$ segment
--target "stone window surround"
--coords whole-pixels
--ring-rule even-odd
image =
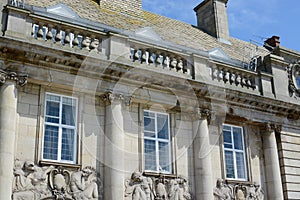
[[[171,160],[172,156],[171,143],[170,123],[170,117],[169,113],[163,112],[159,112],[148,110],[144,110],[143,115],[143,119],[145,119],[145,115],[144,117],[145,112],[147,112],[155,114],[155,135],[159,134],[157,129],[156,131],[158,124],[157,114],[161,114],[169,117],[167,118],[168,122],[168,138],[169,136],[168,142],[165,141],[168,139],[162,139],[157,138],[153,139],[154,138],[150,137],[145,136],[145,131],[143,131],[144,135],[143,136],[143,143],[144,143],[143,147],[143,151],[144,157],[143,155],[144,160],[143,165],[144,163],[144,170],[147,172],[152,172],[161,173],[172,174],[172,164]],[[168,153],[170,165],[170,170],[168,171],[161,171],[158,169],[154,171],[145,169],[145,147],[145,139],[149,139],[153,141],[155,141],[156,155],[156,162],[159,162],[160,158],[159,154],[159,150],[156,148],[159,148],[158,144],[161,139],[163,142],[168,144]],[[158,168],[159,167],[159,163],[156,163],[156,168]],[[143,124],[143,129],[144,127],[144,122]]]
[[[229,183],[237,183],[241,184],[246,183],[252,183],[252,172],[249,149],[249,132],[248,128],[245,124],[237,123],[239,122],[235,123],[230,122],[230,124],[227,120],[222,124],[220,126],[220,152],[222,167],[222,176],[224,180]],[[226,178],[226,169],[225,158],[225,154],[223,131],[223,125],[233,126],[237,127],[241,127],[243,132],[244,151],[245,155],[245,161],[246,175],[246,179]]]
[[[83,99],[81,95],[72,93],[72,92],[57,88],[45,89],[48,87],[42,86],[41,87],[39,95],[39,101],[40,109],[38,119],[39,129],[38,127],[36,151],[35,155],[36,159],[40,164],[48,166],[48,165],[59,166],[65,166],[69,168],[80,168],[82,160],[81,155],[81,124],[82,118],[80,114],[78,112],[82,107],[82,103]],[[43,150],[44,128],[45,107],[46,99],[46,95],[47,93],[76,98],[77,100],[77,118],[76,122],[77,130],[75,134],[76,138],[75,149],[76,147],[75,160],[77,162],[63,162],[52,160],[47,160],[43,159]]]
[[[140,165],[140,169],[142,169],[143,174],[150,176],[158,176],[163,175],[166,177],[175,177],[177,174],[176,153],[176,149],[174,145],[174,140],[176,140],[174,136],[175,126],[175,116],[173,112],[168,110],[168,109],[162,111],[161,108],[152,107],[146,104],[142,105],[139,105],[139,120],[140,128],[139,135],[139,139]],[[145,169],[144,148],[144,110],[161,113],[169,114],[169,122],[170,148],[170,153],[171,169],[171,173],[156,172],[150,171],[146,171]]]
[[[68,125],[63,126],[62,123],[63,122],[55,123],[58,128],[58,144],[57,149],[58,155],[56,156],[60,157],[55,160],[49,159],[45,159],[43,154],[44,152],[44,147],[45,125],[50,125],[54,123],[46,122],[45,118],[46,116],[46,106],[47,100],[45,97],[44,116],[44,121],[43,125],[44,131],[43,130],[42,149],[42,158],[43,160],[59,162],[66,163],[74,164],[76,163],[77,147],[77,140],[76,135],[77,137],[78,123],[78,98],[70,96],[63,95],[55,93],[52,93],[46,92],[45,96],[50,95],[58,97],[60,97],[59,106],[59,121],[61,121],[62,107],[62,99],[63,97],[71,99],[76,101],[76,105],[75,106],[76,110],[75,111],[75,115],[74,126]],[[62,145],[61,143],[63,139],[62,136],[62,130],[60,130],[64,128],[70,128],[74,130],[74,140],[75,140],[73,144],[73,155],[74,157],[72,161],[62,160],[61,156],[62,150]]]

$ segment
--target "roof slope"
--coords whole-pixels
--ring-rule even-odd
[[[123,30],[128,30],[134,32],[145,27],[150,27],[157,33],[158,33],[163,40],[197,50],[209,51],[220,46],[232,59],[248,62],[251,53],[257,51],[257,55],[265,55],[269,53],[265,48],[257,46],[248,42],[233,38],[230,38],[230,44],[226,44],[217,40],[216,38],[204,32],[196,27],[186,23],[143,10],[139,15],[133,15],[118,11],[119,10],[112,10],[101,7],[95,2],[91,0],[51,0],[47,1],[33,0],[26,0],[26,4],[41,7],[46,7],[53,6],[60,3],[63,3],[69,7],[82,18],[108,25]]]

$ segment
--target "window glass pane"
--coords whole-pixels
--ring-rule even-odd
[[[61,155],[61,159],[64,160],[73,161],[74,159],[74,131],[73,129],[69,129],[63,128],[62,131],[62,140]]]
[[[162,172],[171,172],[170,159],[170,148],[168,143],[166,142],[159,142],[159,171]]]
[[[155,134],[156,136],[155,132],[149,132],[145,131],[144,134],[145,137],[150,137],[155,138]]]
[[[46,104],[46,115],[48,116],[59,117],[59,103],[57,102],[53,102],[47,101]]]
[[[235,128],[234,126],[233,130],[234,144],[234,148],[239,150],[243,150],[243,144],[242,133],[241,128]]]
[[[155,132],[155,119],[150,118],[146,117],[144,117],[144,130],[147,131]]]
[[[46,125],[45,128],[44,141],[43,158],[46,159],[57,160],[58,148],[58,127],[54,126]]]
[[[231,131],[231,126],[225,125],[223,125],[223,132],[224,130]]]
[[[245,163],[244,158],[244,154],[241,152],[237,152],[236,155],[236,163],[237,171],[237,175],[239,179],[246,179]]]
[[[169,128],[168,115],[166,115],[158,114],[157,117],[157,124],[158,138],[165,139],[169,139]]]
[[[145,166],[145,170],[157,171],[156,170],[156,154],[155,141],[145,139],[144,142],[144,146]]]
[[[232,141],[231,132],[229,131],[223,131],[224,146],[226,148],[232,148]]]
[[[144,116],[154,118],[155,116],[156,115],[152,112],[146,111],[144,111]]]
[[[74,126],[75,124],[76,110],[75,106],[74,106],[63,104],[62,107],[62,124]]]
[[[235,178],[234,171],[234,163],[233,152],[229,151],[225,151],[225,157],[226,173],[226,177],[229,178]]]
[[[60,96],[47,94],[46,96],[46,100],[47,100],[53,101],[60,102]]]

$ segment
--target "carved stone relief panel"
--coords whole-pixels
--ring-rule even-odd
[[[256,184],[236,184],[232,183],[228,184],[222,179],[218,179],[216,185],[216,186],[213,191],[214,197],[215,200],[263,200],[264,198],[264,193],[260,185]]]
[[[172,178],[168,178],[163,176],[157,177],[149,177],[145,176],[140,172],[134,172],[130,179],[126,180],[125,185],[126,189],[125,190],[125,199],[128,200],[191,200],[192,198],[189,190],[188,180],[182,177]]]
[[[18,160],[15,161],[14,174],[13,191],[12,200],[36,200],[49,199],[72,200],[72,199],[79,200],[85,199],[86,200],[98,199],[102,199],[102,182],[96,172],[94,168],[90,167],[86,167],[81,170],[75,171],[68,170],[61,167],[48,166],[42,167],[34,164],[33,162],[29,161],[22,162]]]

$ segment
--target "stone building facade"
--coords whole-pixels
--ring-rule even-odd
[[[225,0],[205,0],[195,7],[198,23],[198,27],[142,10],[142,0],[127,1],[101,0],[62,1],[10,0],[0,4],[2,11],[1,19],[0,56],[0,199],[66,199],[143,200],[179,200],[246,199],[253,200],[300,199],[300,136],[299,106],[300,86],[300,53],[280,46],[279,37],[275,36],[267,40],[264,47],[259,46],[233,38],[229,36]]]

